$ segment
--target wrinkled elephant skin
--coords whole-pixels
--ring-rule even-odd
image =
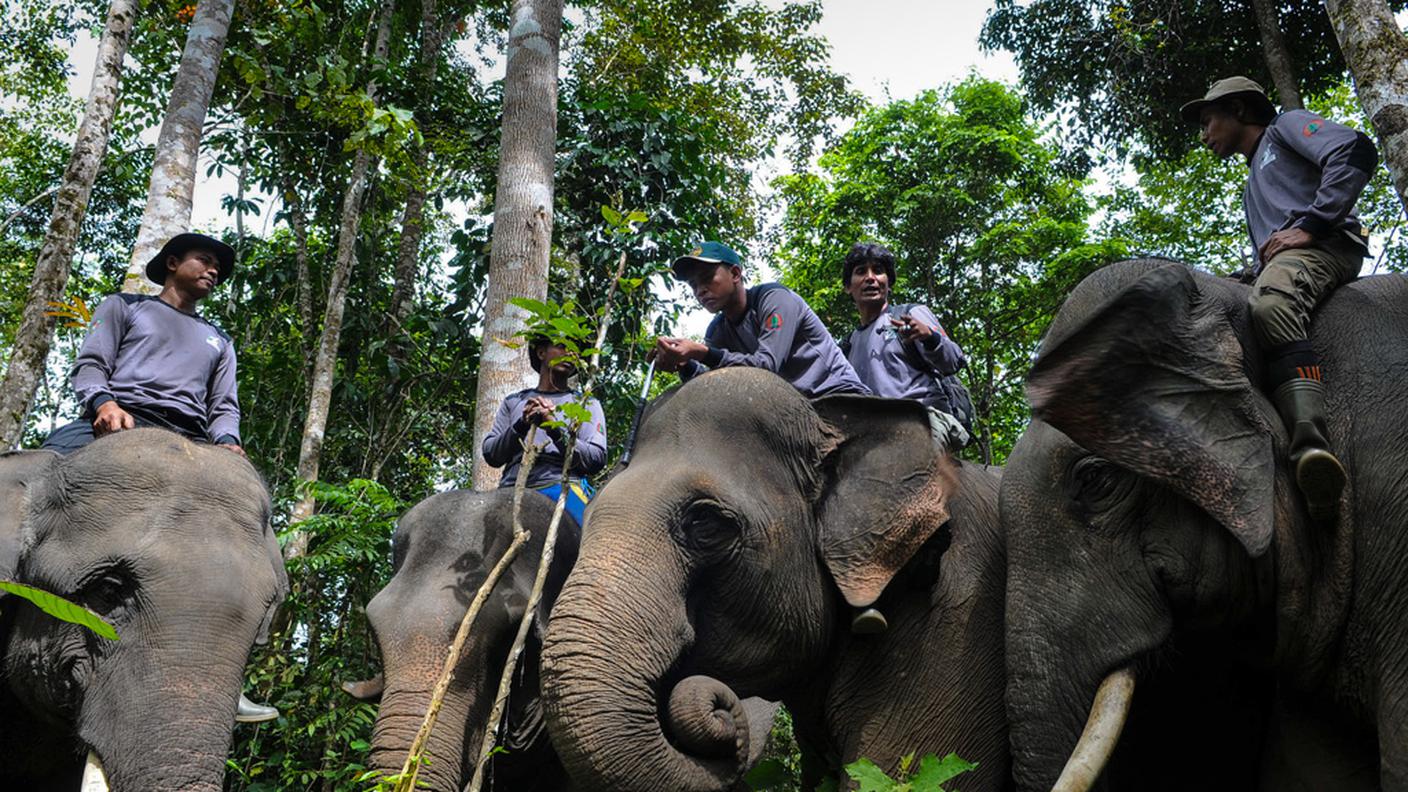
[[[558,602],[544,642],[544,694],[550,732],[571,775],[586,790],[725,790],[742,775],[740,746],[771,725],[740,716],[736,703],[744,695],[783,700],[792,712],[799,737],[833,774],[843,762],[864,756],[892,769],[904,754],[955,751],[981,766],[960,785],[969,792],[1001,789],[1007,776],[1006,734],[1002,706],[1002,546],[995,517],[998,471],[952,463],[933,444],[926,413],[917,403],[841,395],[809,402],[778,377],[762,370],[730,368],[704,375],[679,389],[642,427],[631,466],[607,483],[592,504],[580,557]],[[874,605],[887,615],[891,628],[883,635],[854,636],[848,627],[856,608]]]
[[[288,587],[282,560],[269,525],[270,503],[262,481],[249,462],[226,450],[193,444],[163,430],[139,429],[111,435],[66,458],[35,451],[0,458],[0,489],[24,515],[17,556],[0,561],[17,580],[64,596],[99,613],[114,625],[121,639],[115,643],[53,618],[14,598],[5,599],[0,617],[0,789],[76,788],[89,750],[96,755],[114,792],[221,789],[245,662]],[[19,464],[38,466],[29,477],[12,475]],[[19,490],[4,488],[20,478],[25,480]]]
[[[1130,667],[1144,689],[1190,658],[1217,686],[1241,674],[1250,684],[1231,684],[1247,694],[1235,708],[1246,727],[1230,729],[1213,692],[1143,702],[1145,721],[1178,724],[1183,739],[1166,743],[1161,757],[1146,743],[1141,761],[1193,766],[1198,789],[1408,790],[1408,578],[1401,572],[1408,553],[1408,439],[1408,281],[1397,275],[1363,279],[1340,288],[1316,314],[1311,340],[1322,358],[1330,413],[1330,436],[1351,480],[1336,522],[1312,523],[1288,473],[1285,431],[1263,392],[1260,351],[1249,326],[1245,287],[1164,260],[1113,264],[1082,281],[1058,314],[1029,376],[1028,391],[1036,418],[1010,456],[1001,489],[1000,512],[1008,548],[1007,695],[1015,777],[1019,790],[1049,790],[1075,745],[1097,687],[1107,674]],[[1243,766],[1226,772],[1217,755],[1231,763],[1240,752]]]

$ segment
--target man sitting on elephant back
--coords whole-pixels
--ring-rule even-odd
[[[124,293],[108,296],[96,310],[70,376],[83,413],[79,420],[54,430],[42,447],[60,453],[70,453],[92,442],[95,437],[140,426],[166,428],[198,442],[215,443],[241,455],[235,348],[227,334],[196,314],[196,305],[232,274],[235,252],[227,245],[206,235],[187,233],[171,238],[146,266],[146,277],[163,287],[157,298]]]
[[[1249,302],[1252,322],[1267,363],[1267,387],[1291,435],[1291,458],[1297,482],[1313,517],[1332,520],[1347,477],[1344,469],[1333,453],[1327,436],[1325,399],[1319,360],[1309,341],[1310,314],[1336,287],[1357,277],[1367,252],[1366,234],[1352,210],[1377,165],[1377,150],[1366,135],[1302,109],[1278,114],[1260,85],[1244,77],[1231,77],[1215,83],[1203,98],[1183,105],[1182,118],[1200,124],[1202,141],[1221,159],[1241,154],[1251,169],[1242,197],[1255,260],[1243,280],[1255,278]]]
[[[234,272],[234,251],[227,244],[203,234],[185,233],[172,237],[146,265],[146,277],[163,287],[158,297],[121,293],[107,297],[96,310],[70,376],[83,412],[81,419],[54,430],[41,447],[64,455],[92,443],[96,437],[138,427],[154,427],[170,430],[197,442],[214,443],[244,457],[240,438],[235,349],[231,338],[196,313],[196,305]],[[241,694],[235,720],[242,722],[261,722],[278,718],[278,709],[251,702]]]
[[[548,421],[565,421],[559,410],[559,405],[579,399],[580,394],[569,387],[569,380],[576,372],[563,345],[550,343],[548,338],[535,337],[529,345],[529,361],[540,380],[536,387],[519,391],[507,397],[500,406],[493,425],[483,442],[483,455],[487,465],[504,468],[499,487],[513,487],[520,475],[527,475],[526,486],[540,491],[556,500],[560,492],[564,454],[568,444],[567,434],[560,428],[541,425]],[[607,453],[604,413],[599,401],[593,397],[586,401],[592,420],[578,426],[569,474],[566,509],[582,526],[586,505],[595,493],[586,479],[605,468]],[[537,427],[534,441],[541,450],[529,471],[522,471],[523,443],[531,427]]]
[[[842,265],[842,285],[855,302],[860,316],[860,326],[839,344],[859,377],[876,396],[917,400],[930,409],[935,433],[947,450],[958,451],[968,443],[970,436],[960,405],[952,403],[960,399],[971,409],[966,392],[954,377],[967,362],[963,351],[946,333],[935,316],[925,305],[891,305],[890,297],[896,276],[895,256],[886,248],[876,243],[856,243],[849,252]]]
[[[702,306],[716,315],[706,331],[704,344],[684,338],[660,337],[653,352],[658,369],[678,372],[685,381],[710,369],[734,366],[763,368],[776,373],[809,399],[835,393],[870,393],[819,318],[802,297],[778,283],[767,283],[748,288],[744,286],[741,258],[729,246],[711,240],[671,264],[676,279],[688,283]]]

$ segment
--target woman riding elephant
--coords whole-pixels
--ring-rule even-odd
[[[283,563],[269,525],[270,502],[260,477],[244,458],[217,448],[195,444],[162,429],[135,429],[100,439],[80,452],[59,459],[48,452],[30,452],[0,457],[0,489],[13,497],[21,489],[24,512],[16,556],[0,559],[0,575],[61,595],[98,613],[113,624],[121,640],[111,642],[75,625],[61,622],[12,597],[0,605],[0,789],[76,789],[87,752],[97,756],[112,791],[127,792],[221,790],[243,669],[252,644],[263,638],[274,610],[288,588]],[[0,515],[0,532],[15,526]],[[0,550],[16,546],[0,538]]]
[[[1288,436],[1261,387],[1260,353],[1248,319],[1245,287],[1163,260],[1116,264],[1085,278],[1058,315],[1029,377],[1029,394],[1036,418],[1010,457],[1000,494],[1009,557],[1007,616],[1008,705],[1018,789],[1047,791],[1064,771],[1089,783],[1109,754],[1136,683],[1142,688],[1166,660],[1197,646],[1227,669],[1274,669],[1274,696],[1265,703],[1266,739],[1246,738],[1246,751],[1261,758],[1260,785],[1268,790],[1406,790],[1408,783],[1408,591],[1400,568],[1408,554],[1408,476],[1404,476],[1408,407],[1401,383],[1408,366],[1408,283],[1400,276],[1368,278],[1343,287],[1319,310],[1311,333],[1332,410],[1328,430],[1350,476],[1346,496],[1327,525],[1312,521],[1287,461]],[[1112,719],[1085,730],[1106,740],[1077,743],[1097,689]],[[1216,723],[1188,701],[1183,714],[1214,744]]]
[[[957,466],[934,445],[925,408],[916,402],[836,395],[809,402],[779,377],[761,369],[731,368],[703,375],[682,388],[643,425],[631,465],[608,483],[594,501],[580,555],[555,608],[544,645],[543,686],[550,734],[573,778],[586,790],[723,790],[740,778],[747,742],[770,725],[750,720],[739,704],[742,695],[782,699],[793,713],[798,735],[834,772],[860,755],[892,768],[904,754],[955,751],[980,766],[962,781],[964,790],[1000,790],[1008,776],[1001,647],[1003,558],[995,511],[998,472],[971,465]],[[890,629],[879,635],[851,634],[851,609],[875,606],[887,616]]]

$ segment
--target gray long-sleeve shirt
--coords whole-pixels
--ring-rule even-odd
[[[779,375],[809,399],[833,393],[870,393],[814,311],[799,295],[777,284],[765,284],[748,289],[747,311],[735,321],[720,313],[706,331],[706,343],[711,349],[702,364],[694,362],[681,372],[681,378],[687,380],[709,369],[733,366],[747,366],[766,369]]]
[[[1256,252],[1274,232],[1298,226],[1320,240],[1358,230],[1361,224],[1351,210],[1377,165],[1377,150],[1367,136],[1350,128],[1324,119],[1307,110],[1291,110],[1277,116],[1267,128],[1249,161],[1250,173],[1244,192],[1244,208],[1248,232]],[[1264,265],[1257,253],[1257,272]]]
[[[928,406],[949,412],[948,399],[938,381],[930,372],[917,368],[905,348],[905,343],[891,322],[893,306],[887,306],[887,310],[870,323],[853,331],[848,340],[848,358],[862,382],[879,396],[917,400]],[[934,370],[943,375],[955,374],[966,364],[966,357],[960,348],[943,330],[938,320],[929,309],[920,304],[909,307],[910,317],[930,327],[933,332],[926,340],[911,345]]]
[[[217,442],[239,444],[240,413],[236,379],[236,353],[230,337],[197,315],[187,314],[156,298],[120,293],[107,297],[97,308],[71,373],[74,390],[87,413],[106,401],[115,400],[118,405],[153,412],[182,427],[188,427]]]
[[[528,433],[529,423],[523,419],[525,403],[535,396],[545,397],[557,405],[576,400],[580,394],[572,392],[546,392],[535,389],[527,389],[509,395],[501,404],[490,432],[485,437],[482,450],[485,461],[492,467],[505,467],[499,487],[514,486],[520,471],[523,451],[521,441]],[[570,475],[579,478],[588,477],[604,469],[607,459],[607,449],[604,414],[599,401],[593,397],[586,403],[592,417],[591,422],[579,427]],[[549,486],[559,481],[563,463],[563,451],[567,444],[563,431],[557,428],[540,428],[535,434],[536,444],[542,449],[529,472],[526,486],[535,488]],[[566,420],[558,410],[557,420]]]

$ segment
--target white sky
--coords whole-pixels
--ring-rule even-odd
[[[1016,67],[1007,53],[985,54],[978,49],[977,38],[989,6],[989,0],[825,0],[823,20],[816,30],[831,42],[833,67],[850,78],[854,86],[876,103],[889,98],[909,98],[923,90],[962,79],[971,69],[992,78],[1013,82],[1017,77]],[[205,177],[207,162],[201,162],[191,227],[213,232],[233,225],[233,218],[220,207],[221,197],[236,192],[233,177]],[[97,42],[84,34],[70,53],[70,92],[85,99],[91,80]],[[701,311],[686,318],[682,333],[701,335],[709,317]],[[266,199],[260,217],[249,219],[255,233],[267,232],[266,223],[276,208]],[[157,130],[152,128],[145,137],[154,144]]]

